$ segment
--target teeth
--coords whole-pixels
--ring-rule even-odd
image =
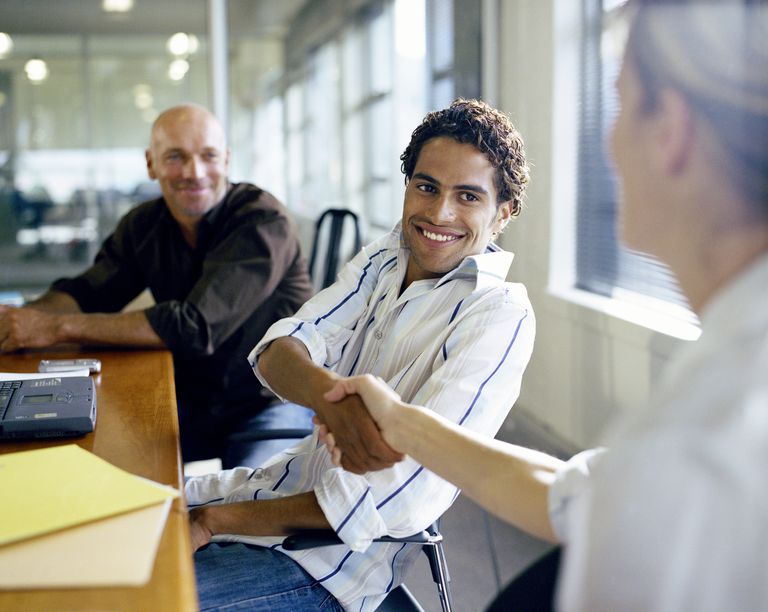
[[[423,234],[428,238],[432,240],[442,242],[457,239],[458,237],[456,236],[439,234],[427,231],[428,230],[422,230]]]

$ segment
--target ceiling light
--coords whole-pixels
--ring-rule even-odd
[[[137,108],[141,109],[145,109],[149,108],[153,106],[154,100],[152,94],[144,92],[145,93],[139,93],[134,96],[134,103]]]
[[[199,46],[199,42],[196,36],[182,32],[178,32],[169,37],[166,46],[167,50],[174,56],[184,56],[196,53]]]
[[[4,32],[0,32],[0,58],[2,58],[12,51],[13,47],[13,42],[12,38],[8,34]]]
[[[182,80],[186,74],[189,69],[189,64],[186,60],[182,59],[176,59],[171,62],[169,66],[168,72],[168,76],[171,80],[178,81]]]
[[[44,60],[37,58],[33,58],[26,62],[24,69],[29,80],[36,83],[40,82],[46,79],[49,73],[48,67]]]
[[[132,10],[133,6],[133,0],[102,0],[102,10],[106,12],[124,13]]]

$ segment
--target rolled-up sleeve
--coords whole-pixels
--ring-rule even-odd
[[[56,280],[51,286],[52,290],[67,293],[75,300],[82,311],[87,313],[100,312],[118,312],[145,289],[146,281],[134,258],[130,254],[132,250],[130,243],[129,221],[124,217],[114,231],[104,242],[97,254],[93,265],[77,277]]]
[[[307,301],[293,317],[285,318],[273,324],[248,356],[249,362],[259,380],[266,388],[270,387],[258,368],[258,355],[279,337],[294,337],[305,345],[313,362],[320,367],[329,367],[337,362],[368,304],[372,293],[376,286],[380,269],[392,251],[383,247],[389,237],[385,236],[364,248],[342,269],[336,282]]]
[[[162,302],[148,309],[146,315],[152,327],[170,349],[192,355],[211,355],[270,297],[299,256],[298,241],[286,218],[275,214],[268,220],[244,218],[223,241],[207,254],[202,267],[202,273],[185,300]]]

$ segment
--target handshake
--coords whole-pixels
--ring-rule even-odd
[[[380,378],[368,374],[337,379],[336,384],[322,395],[326,409],[321,416],[315,416],[313,420],[319,427],[320,439],[330,453],[334,464],[357,474],[388,468],[404,458],[406,440],[402,439],[403,427],[408,410],[414,408],[402,402],[399,395]]]

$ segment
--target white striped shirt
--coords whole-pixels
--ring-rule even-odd
[[[291,336],[305,343],[313,362],[343,375],[370,373],[381,377],[408,402],[425,406],[466,427],[493,437],[519,394],[522,375],[532,352],[535,329],[534,315],[523,285],[504,281],[513,256],[492,244],[484,254],[466,258],[458,267],[441,278],[415,281],[400,295],[408,259],[398,224],[393,231],[366,247],[342,270],[336,283],[307,302],[294,316],[275,323],[248,357],[253,366],[257,355],[278,337]],[[374,610],[388,591],[401,583],[420,546],[370,542],[383,534],[401,538],[422,530],[436,520],[458,496],[459,490],[409,458],[388,469],[357,476],[334,466],[316,434],[273,458],[259,469],[238,468],[188,481],[186,492],[190,505],[274,498],[313,490],[325,515],[345,545],[296,552],[284,551],[327,588],[347,610]],[[216,536],[217,541],[239,541],[279,548],[282,538],[233,536]]]

